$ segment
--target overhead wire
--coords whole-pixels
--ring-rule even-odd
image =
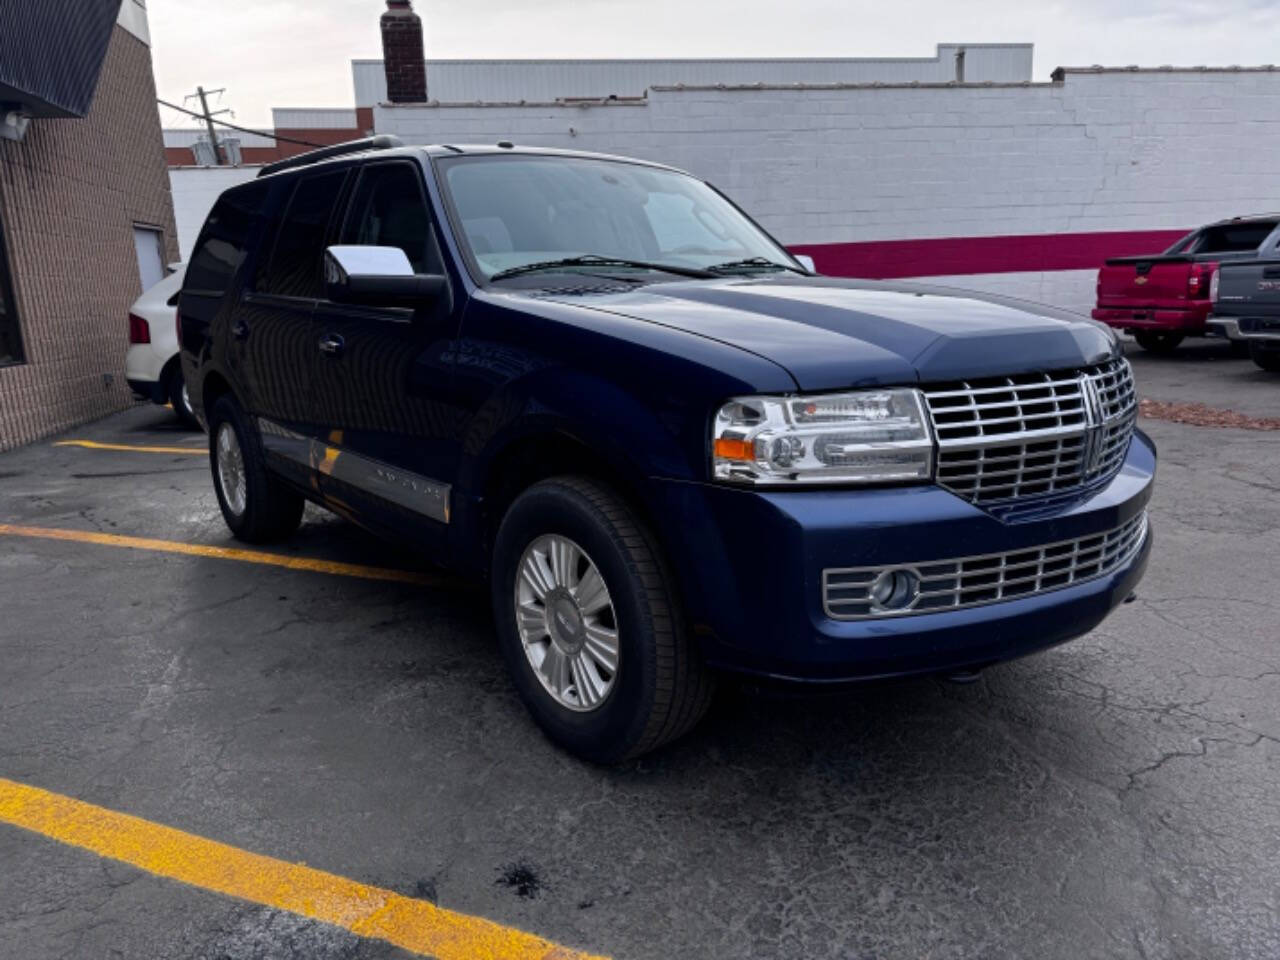
[[[270,138],[280,142],[318,148],[326,146],[326,145],[305,140],[281,136],[272,132],[257,130],[237,125],[224,120],[212,118],[213,123],[241,132]],[[157,102],[163,106],[202,120],[206,120],[205,115],[178,105],[157,98]]]

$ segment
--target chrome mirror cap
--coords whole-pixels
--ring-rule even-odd
[[[350,245],[335,245],[327,248],[325,259],[326,282],[341,283],[355,277],[379,276],[412,277],[415,272],[405,252],[396,247]]]

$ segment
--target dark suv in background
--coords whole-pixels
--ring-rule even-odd
[[[180,301],[181,352],[194,406],[208,425],[214,485],[228,526],[251,543],[289,535],[309,498],[380,534],[405,539],[438,562],[488,579],[499,640],[522,698],[550,737],[583,757],[606,762],[637,755],[686,732],[704,713],[719,671],[819,684],[900,675],[970,671],[1086,633],[1133,590],[1147,563],[1155,449],[1137,429],[1133,377],[1110,330],[1075,316],[925,288],[818,278],[708,184],[662,165],[590,155],[499,146],[402,148],[382,138],[286,160],[221,196],[195,246]]]

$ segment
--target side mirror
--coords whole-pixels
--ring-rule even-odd
[[[340,303],[374,306],[416,307],[425,306],[440,296],[447,288],[447,279],[441,274],[416,274],[405,252],[397,247],[338,245],[326,248],[324,264],[326,292],[329,300]]]
[[[817,273],[815,263],[811,256],[797,254],[799,255],[793,255],[795,260],[802,266],[811,273]]]

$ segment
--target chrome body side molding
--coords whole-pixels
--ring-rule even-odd
[[[264,447],[268,452],[303,465],[321,477],[329,477],[408,510],[442,523],[449,523],[451,511],[451,486],[432,479],[352,452],[341,447],[308,438],[266,418],[258,417],[257,421]]]

